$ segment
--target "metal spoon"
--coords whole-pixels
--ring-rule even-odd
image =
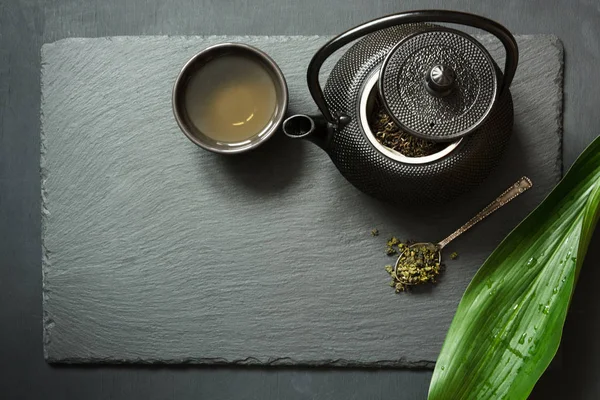
[[[516,197],[533,186],[532,181],[527,177],[523,177],[518,181],[512,185],[496,199],[461,227],[437,244],[424,242],[413,244],[405,249],[399,256],[394,266],[394,273],[395,273],[403,256],[404,256],[406,252],[416,247],[426,247],[432,251],[437,251],[439,263],[441,264],[442,258],[442,249],[459,236]]]

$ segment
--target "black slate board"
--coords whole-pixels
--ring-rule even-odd
[[[197,149],[180,134],[170,112],[170,87],[181,65],[196,52],[211,44],[224,41],[244,41],[266,50],[281,67],[289,83],[292,113],[315,111],[304,84],[304,69],[313,52],[328,39],[324,37],[142,37],[63,40],[43,47],[42,149],[45,343],[46,357],[51,362],[167,362],[397,366],[430,366],[437,355],[460,296],[479,265],[506,234],[549,192],[560,176],[560,149],[562,94],[562,46],[553,36],[520,36],[521,62],[512,89],[515,102],[515,134],[502,164],[479,189],[424,218],[381,203],[358,192],[339,175],[324,153],[313,146],[277,138],[256,152],[236,158],[223,158]],[[441,238],[464,222],[521,175],[530,175],[536,187],[452,245],[462,256],[450,265],[439,284],[420,294],[396,296],[388,286],[383,265],[389,261],[381,252],[387,234],[430,240]],[[487,37],[482,39],[496,57],[501,49]],[[369,230],[377,226],[383,237],[371,238]]]

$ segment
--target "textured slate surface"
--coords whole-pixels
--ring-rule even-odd
[[[371,200],[344,181],[323,152],[311,145],[278,138],[252,154],[227,158],[202,151],[187,141],[175,125],[170,108],[170,88],[180,66],[194,53],[216,41],[243,41],[264,49],[279,63],[288,80],[292,112],[314,112],[304,83],[305,67],[315,49],[327,39],[323,37],[168,37],[67,39],[42,47],[42,152],[45,354],[50,362],[162,362],[430,366],[435,359],[460,296],[479,265],[504,236],[547,194],[560,175],[560,144],[562,92],[562,46],[553,36],[520,36],[521,62],[513,87],[516,114],[515,135],[502,164],[480,189],[424,217]],[[459,261],[452,262],[437,286],[411,295],[393,295],[382,267],[388,260],[381,251],[388,234],[435,241],[461,224],[524,173],[531,177],[536,187],[451,246],[461,254]],[[500,54],[498,46],[483,37],[493,55]],[[383,237],[371,238],[369,230],[377,226]]]

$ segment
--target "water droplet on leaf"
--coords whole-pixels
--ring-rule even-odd
[[[542,313],[547,315],[549,312],[550,307],[548,305],[544,306]]]

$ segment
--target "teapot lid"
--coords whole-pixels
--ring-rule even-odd
[[[379,78],[380,95],[387,111],[400,128],[421,138],[434,141],[445,141],[457,139],[471,133],[483,123],[489,114],[498,95],[498,80],[494,61],[482,45],[469,35],[458,30],[437,26],[430,30],[419,32],[407,37],[393,47],[384,61]]]

